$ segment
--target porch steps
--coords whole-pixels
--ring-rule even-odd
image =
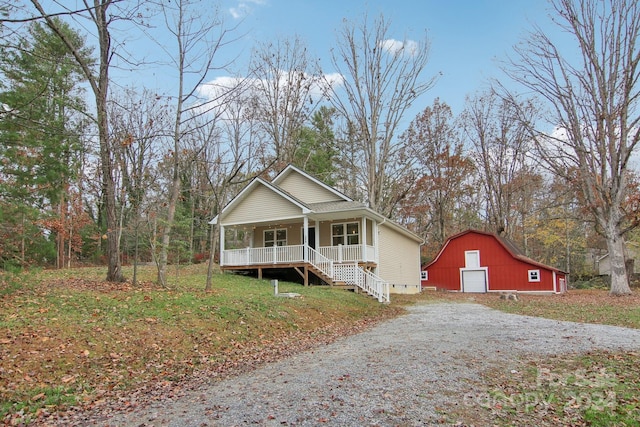
[[[312,264],[311,263],[308,267],[309,271],[311,272],[323,281],[329,285],[333,286],[337,284],[333,279],[332,277],[328,275],[323,272],[318,268]]]
[[[331,286],[346,290],[349,290],[358,293],[362,292],[366,292],[370,296],[374,298],[379,299],[379,297],[373,293],[362,287],[352,283],[348,283],[340,280],[336,280],[324,273],[319,269],[312,264],[308,267],[309,270],[326,283]]]

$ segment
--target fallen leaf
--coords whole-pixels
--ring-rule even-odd
[[[73,375],[68,375],[61,378],[61,382],[66,383],[75,382],[75,376]]]

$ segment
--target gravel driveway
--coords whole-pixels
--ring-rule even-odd
[[[473,392],[481,371],[498,363],[508,366],[517,362],[518,356],[534,354],[561,354],[565,352],[581,352],[593,349],[640,349],[640,330],[609,326],[565,322],[503,313],[478,304],[464,303],[439,303],[411,306],[407,315],[382,323],[367,331],[266,366],[250,373],[213,383],[206,387],[171,400],[167,399],[147,407],[100,421],[98,425],[125,426],[408,426],[443,425],[443,417],[454,405],[462,405],[465,393]]]

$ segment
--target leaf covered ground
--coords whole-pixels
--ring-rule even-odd
[[[37,275],[3,278],[0,305],[0,419],[9,424],[53,420],[71,413],[117,404],[120,408],[172,393],[189,386],[196,377],[214,379],[252,369],[266,363],[358,331],[372,323],[398,314],[402,309],[396,306],[383,305],[372,299],[337,289],[280,283],[280,292],[295,292],[302,295],[298,298],[275,298],[269,282],[231,275],[216,275],[213,292],[204,292],[204,272],[195,268],[181,272],[182,279],[170,289],[162,289],[147,281],[139,285],[106,283],[99,279],[101,272],[86,271],[46,272]]]
[[[362,330],[380,321],[402,313],[404,304],[445,300],[478,302],[509,312],[567,320],[640,328],[640,299],[637,295],[621,298],[611,297],[604,291],[574,291],[558,296],[521,296],[518,302],[500,300],[496,295],[468,295],[428,292],[418,296],[393,296],[391,305],[384,305],[361,295],[326,287],[306,287],[289,283],[280,283],[280,292],[297,292],[300,298],[275,298],[269,282],[232,275],[216,275],[212,292],[204,292],[205,274],[203,265],[175,269],[171,288],[160,288],[151,282],[153,271],[143,271],[141,284],[102,282],[104,270],[93,268],[44,272],[14,276],[0,276],[0,420],[7,424],[79,421],[86,411],[126,410],[161,397],[177,395],[200,384],[256,368],[261,365]],[[543,425],[626,425],[620,420],[637,415],[639,405],[628,387],[640,387],[640,371],[629,368],[638,355],[595,353],[590,355],[567,355],[560,364],[539,360],[522,362],[530,368],[522,370],[484,373],[486,392],[494,396],[512,396],[498,407],[488,406],[467,415],[467,419],[503,425],[519,425],[517,419],[527,419]],[[586,411],[584,406],[552,413],[547,406],[543,419],[539,407],[517,403],[518,396],[542,396],[559,390],[544,388],[529,376],[548,372],[549,378],[559,378],[573,387],[563,387],[565,393],[580,393],[581,383],[570,379],[569,374],[580,367],[584,366],[586,378],[598,378],[599,367],[606,366],[606,380],[616,377],[616,409],[626,408],[623,412]]]

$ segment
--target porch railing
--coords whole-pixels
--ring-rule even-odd
[[[304,245],[289,245],[287,246],[280,246],[249,248],[226,250],[222,251],[221,266],[240,266],[262,264],[271,264],[312,261],[304,257]],[[377,258],[376,253],[376,248],[372,246],[352,245],[340,245],[336,246],[321,247],[316,251],[309,247],[309,254],[314,252],[321,256],[325,259],[340,263],[345,262],[376,262]]]
[[[222,251],[221,264],[223,266],[229,265],[238,266],[264,264],[272,264],[298,262],[304,261],[304,245],[294,245],[290,246],[279,246],[226,250]]]
[[[336,264],[334,267],[334,280],[341,281],[347,284],[354,285],[359,287],[369,294],[377,298],[379,302],[390,302],[389,288],[389,284],[381,278],[373,273],[363,269],[354,263],[355,264]]]
[[[364,245],[339,245],[335,246],[327,246],[318,248],[318,251],[326,257],[337,262],[348,262],[357,261],[376,262],[377,258],[376,253],[376,249],[374,246]]]
[[[323,273],[329,277],[334,278],[334,261],[326,257],[317,251],[312,248],[308,248],[308,261]]]

